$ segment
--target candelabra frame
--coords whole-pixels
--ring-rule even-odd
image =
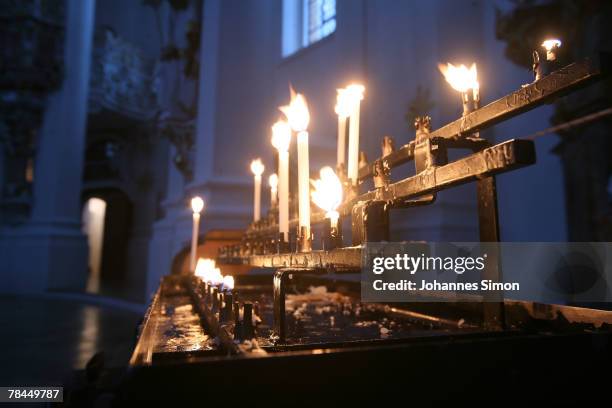
[[[361,248],[366,242],[389,241],[389,210],[431,204],[435,201],[437,192],[468,182],[477,182],[477,194],[480,242],[500,242],[500,237],[495,176],[534,164],[536,160],[534,141],[514,139],[493,145],[479,135],[480,131],[530,110],[602,78],[609,72],[611,58],[609,53],[602,53],[598,56],[567,65],[489,104],[464,113],[462,117],[433,131],[429,130],[429,118],[417,119],[417,138],[396,150],[390,152],[359,169],[359,182],[371,179],[375,188],[362,194],[350,194],[338,209],[340,216],[351,216],[352,247],[306,251],[299,245],[277,242],[278,230],[274,216],[268,216],[267,221],[254,224],[247,229],[241,245],[221,248],[218,255],[218,262],[246,264],[259,267],[277,268],[281,270],[291,269],[293,273],[347,272],[355,273],[361,270]],[[502,295],[490,295],[483,304],[485,327],[495,330],[503,328],[504,320]],[[497,282],[502,280],[498,254],[492,252],[482,277]],[[392,169],[411,161],[415,162],[416,174],[393,183],[389,182]],[[449,149],[469,149],[473,153],[449,163]],[[313,212],[311,222],[315,224],[327,221],[322,212]],[[277,289],[275,302],[284,302],[282,287]],[[290,221],[290,229],[297,230],[297,218]],[[274,279],[275,285],[283,285],[284,279]],[[281,310],[281,305],[275,305],[275,310]]]

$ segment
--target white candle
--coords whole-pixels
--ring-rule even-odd
[[[260,220],[261,211],[260,207],[261,199],[261,175],[254,175],[254,207],[253,211],[254,211],[253,221],[256,222]]]
[[[288,122],[292,129],[298,133],[297,139],[298,145],[298,182],[299,204],[299,227],[298,232],[305,228],[306,238],[310,239],[310,179],[309,168],[308,137],[307,128],[310,117],[306,101],[303,95],[292,92],[292,98],[289,105],[281,107],[280,110],[287,116]]]
[[[338,129],[337,152],[337,167],[344,166],[345,160],[345,149],[346,149],[345,145],[346,123],[346,117],[338,115]]]
[[[195,273],[196,263],[196,255],[198,239],[199,230],[200,214],[204,206],[204,201],[199,197],[197,196],[191,199],[191,205],[193,213],[193,218],[192,239],[191,243],[190,264],[190,271]]]
[[[279,162],[278,187],[279,213],[279,233],[283,234],[283,239],[288,243],[289,221],[289,155],[288,151],[291,138],[291,129],[288,123],[284,121],[277,121],[272,127],[272,144],[278,151]]]
[[[282,233],[284,241],[288,243],[289,235],[289,155],[288,151],[279,151],[279,233]]]
[[[307,131],[300,131],[297,136],[298,158],[298,181],[299,203],[299,227],[306,227],[306,236],[309,237],[310,233],[310,183],[309,160],[309,136]]]
[[[350,101],[348,97],[345,89],[337,89],[337,102],[335,107],[335,111],[338,116],[338,129],[337,152],[337,168],[343,167],[345,165],[346,135],[346,123],[347,119],[350,115],[351,111]]]
[[[358,185],[359,155],[359,134],[360,112],[360,102],[363,98],[364,86],[355,84],[349,86],[346,88],[347,96],[351,103],[351,112],[349,124],[349,138],[348,161],[348,177],[353,185]]]
[[[275,207],[277,205],[278,187],[278,177],[276,173],[274,173],[269,176],[268,183],[269,181],[270,191],[271,207]]]
[[[253,221],[256,222],[260,220],[261,210],[261,186],[262,174],[264,170],[264,166],[259,158],[254,160],[253,160],[250,167],[254,175],[254,196],[253,217]]]

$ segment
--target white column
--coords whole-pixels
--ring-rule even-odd
[[[64,58],[64,78],[60,90],[48,98],[42,127],[38,136],[38,142],[35,157],[31,219],[18,228],[3,232],[5,251],[3,262],[6,267],[6,273],[0,287],[12,292],[39,292],[51,289],[84,290],[88,275],[87,260],[88,249],[86,238],[81,230],[81,199],[83,168],[85,149],[89,82],[92,51],[95,7],[95,0],[67,0],[66,7]]]
[[[221,4],[219,0],[208,0],[204,2],[202,21],[200,57],[199,88],[198,111],[196,126],[196,138],[194,174],[193,184],[205,183],[213,176],[215,138],[217,95],[217,76],[218,66]]]
[[[81,193],[88,107],[88,98],[94,24],[95,0],[67,0],[67,7],[64,62],[64,79],[60,91],[49,99],[36,156],[34,172],[34,197],[33,220],[38,221],[50,222],[59,221],[80,222]]]

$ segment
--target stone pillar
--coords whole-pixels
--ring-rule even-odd
[[[0,291],[19,292],[39,292],[47,290],[83,290],[87,277],[87,242],[81,231],[81,193],[86,129],[90,67],[91,63],[95,7],[95,0],[66,0],[66,9],[64,61],[64,80],[59,91],[48,98],[43,125],[39,133],[35,160],[32,211],[30,220],[17,227],[3,229],[0,235],[0,249],[3,261],[3,277],[0,281]]]
[[[202,23],[200,57],[198,112],[195,136],[194,173],[193,182],[185,188],[182,176],[173,163],[174,148],[172,148],[168,160],[169,171],[168,176],[167,196],[163,203],[166,214],[163,219],[155,223],[153,234],[149,247],[149,258],[147,278],[146,297],[150,296],[157,289],[161,277],[170,273],[173,259],[183,248],[189,245],[191,234],[191,214],[188,204],[189,197],[196,193],[204,196],[206,204],[201,224],[201,231],[208,229],[208,213],[211,196],[204,185],[209,180],[213,170],[216,104],[216,90],[219,40],[220,12],[221,5],[219,0],[206,0],[204,4],[201,19]]]
[[[194,174],[194,185],[204,183],[210,179],[213,173],[216,119],[218,70],[219,60],[219,44],[221,20],[221,2],[217,0],[209,0],[204,3],[202,22],[202,31],[200,56],[199,88],[198,111],[196,126],[196,140]]]

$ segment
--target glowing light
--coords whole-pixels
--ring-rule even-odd
[[[551,51],[553,48],[557,47],[557,48],[561,46],[562,42],[558,39],[554,38],[552,39],[548,39],[542,42],[541,46],[543,46],[547,51]]]
[[[268,180],[270,188],[274,191],[276,191],[278,187],[278,177],[276,173],[274,173],[270,175]]]
[[[342,201],[342,183],[332,168],[325,166],[320,171],[320,179],[313,181],[314,189],[312,193],[312,199],[314,203],[326,212],[326,217],[337,220],[339,215],[336,210]]]
[[[229,275],[225,275],[227,276],[223,276],[223,283],[222,281],[223,287],[224,289],[233,290],[235,284],[234,277]]]
[[[199,258],[196,265],[195,270],[195,275],[203,279],[201,280],[207,281],[207,279],[215,268],[215,262],[213,259],[203,258]]]
[[[250,168],[254,175],[257,176],[261,176],[264,171],[265,168],[261,160],[262,159],[257,158],[251,162]]]
[[[352,111],[353,105],[352,101],[351,96],[347,90],[343,88],[337,90],[337,101],[335,107],[335,113],[342,118],[346,118],[350,116]]]
[[[194,213],[198,213],[198,214],[202,211],[204,206],[204,202],[202,198],[198,196],[192,198],[191,203],[191,207]]]
[[[214,268],[211,273],[211,275],[209,281],[212,285],[217,285],[222,284],[223,280],[223,276],[219,268]]]
[[[360,101],[364,99],[365,86],[359,84],[351,84],[345,88],[345,96],[351,104],[351,107],[354,108]]]
[[[479,86],[477,75],[477,70],[476,63],[473,63],[469,69],[465,65],[455,66],[448,62],[447,65],[441,64],[438,65],[440,71],[444,76],[446,80],[451,86],[454,89],[460,92],[466,92],[470,89],[474,90],[478,90]]]
[[[289,124],[285,121],[279,119],[272,127],[272,145],[280,152],[284,152],[288,151],[290,143],[291,137],[291,128]]]
[[[213,285],[218,285],[223,283],[223,277],[221,273],[220,269],[215,266],[215,262],[213,259],[203,258],[199,258],[195,270],[195,275],[201,278],[203,281]]]
[[[292,89],[291,94],[291,99],[290,104],[279,108],[285,115],[289,124],[294,131],[299,132],[306,131],[309,123],[310,117],[306,100],[302,94],[296,93]]]

